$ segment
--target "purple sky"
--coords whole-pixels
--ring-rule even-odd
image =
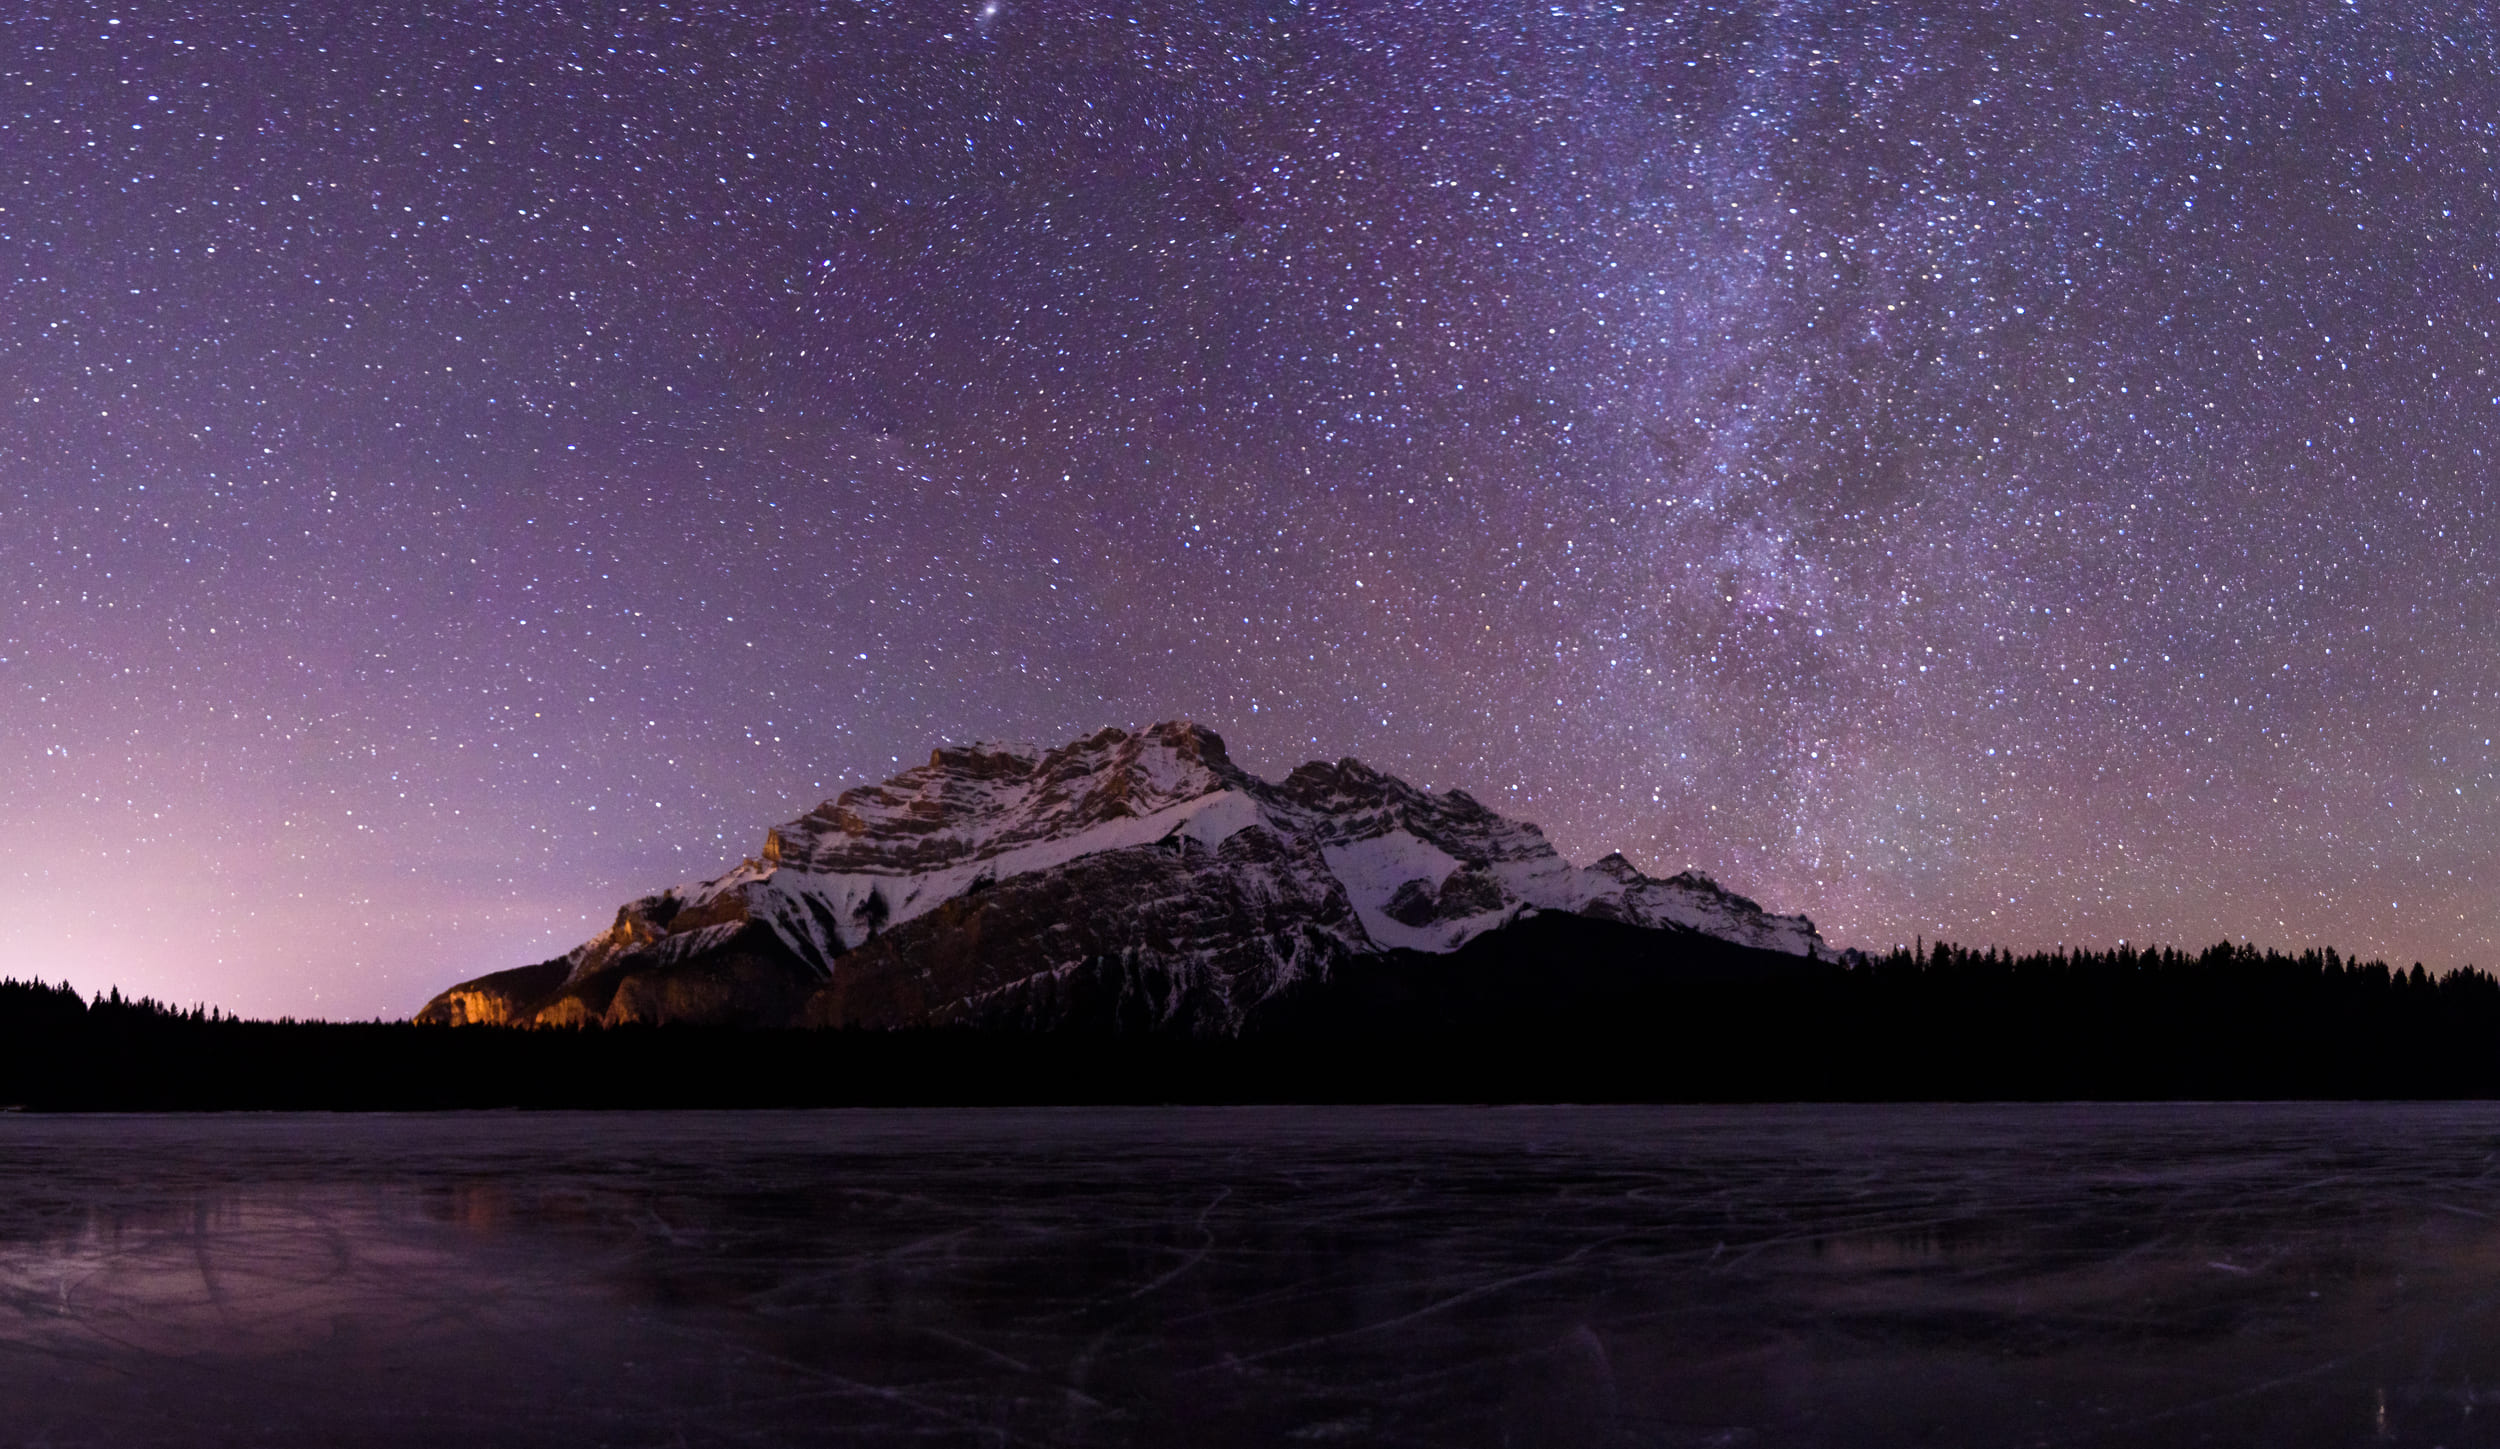
[[[556,954],[642,891],[717,872],[816,800],[969,737],[1060,741],[1105,724],[1199,717],[1263,772],[1345,754],[1542,823],[1567,855],[1702,869],[1848,944],[2255,941],[2500,966],[2495,449],[2500,449],[2500,46],[2481,6],[1205,5],[416,6],[72,8],[0,21],[0,969],[261,1013],[403,1015],[451,980]]]

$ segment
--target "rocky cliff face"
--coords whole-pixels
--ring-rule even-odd
[[[1233,1035],[1289,988],[1306,993],[1350,961],[1400,951],[1443,955],[1531,913],[1563,912],[1804,958],[1834,958],[1803,916],[1774,916],[1696,873],[1649,879],[1618,855],[1575,869],[1529,824],[1503,818],[1460,791],[1428,793],[1352,760],[1304,765],[1276,783],[1236,768],[1212,730],[1176,721],[1136,734],[1111,729],[1050,751],[992,743],[936,750],[926,765],[844,795],[767,834],[762,853],[718,878],[629,902],[609,930],[557,960],[464,982],[428,1003],[419,1021],[548,1025],[675,1021],[886,1028],[944,1023]]]

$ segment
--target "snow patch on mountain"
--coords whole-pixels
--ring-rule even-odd
[[[1442,885],[1465,866],[1461,860],[1406,830],[1393,830],[1372,838],[1323,846],[1323,857],[1351,900],[1368,935],[1382,947],[1445,951],[1474,930],[1453,930],[1450,922],[1412,922],[1392,913],[1393,904],[1435,899]]]

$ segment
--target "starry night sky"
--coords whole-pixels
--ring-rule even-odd
[[[1204,4],[75,6],[0,22],[0,969],[260,1013],[404,1015],[447,982],[566,949],[634,894],[718,872],[817,800],[970,737],[1058,742],[1103,725],[1198,717],[1263,774],[1345,754],[1537,822],[1578,861],[1617,847],[1655,873],[1694,865],[1851,945],[2255,941],[2500,966],[2500,616],[2493,452],[2500,449],[2500,44],[2479,5]]]

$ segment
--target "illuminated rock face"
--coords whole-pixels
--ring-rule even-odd
[[[1564,912],[1821,961],[1834,957],[1803,916],[1773,916],[1695,873],[1652,880],[1616,854],[1582,870],[1561,859],[1535,826],[1501,817],[1460,791],[1424,792],[1352,760],[1304,765],[1275,783],[1236,768],[1212,730],[1176,721],[1136,734],[1111,729],[1047,752],[1021,744],[937,749],[926,765],[844,795],[768,833],[762,853],[715,879],[632,901],[605,932],[560,959],[460,983],[429,1003],[418,1019],[449,1024],[705,1023],[883,1028],[947,1024],[1234,1035],[1283,990],[1318,987],[1348,961],[1395,951],[1444,954],[1531,913]]]

